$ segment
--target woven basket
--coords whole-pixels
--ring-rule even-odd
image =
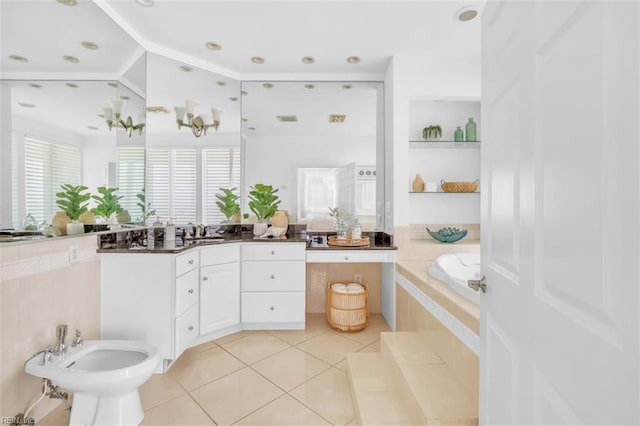
[[[444,192],[452,192],[456,193],[465,192],[474,192],[477,190],[479,182],[478,180],[474,181],[450,182],[446,182],[443,180],[441,180],[441,187]]]
[[[331,285],[336,283],[330,282],[327,287],[327,319],[329,323],[334,329],[346,332],[353,332],[362,330],[366,327],[368,319],[368,309],[367,305],[368,287],[363,282],[364,292],[360,293],[345,293],[332,290]]]

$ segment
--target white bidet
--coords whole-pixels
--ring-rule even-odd
[[[160,362],[158,351],[155,346],[141,341],[113,340],[85,341],[82,346],[70,348],[67,354],[60,357],[52,356],[50,361],[43,363],[44,357],[39,355],[26,362],[25,371],[29,374],[50,380],[53,385],[60,386],[74,393],[70,425],[138,425],[145,416],[139,397],[138,388],[150,378]]]

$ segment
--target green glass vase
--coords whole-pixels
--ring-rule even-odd
[[[475,142],[476,140],[476,124],[473,120],[473,118],[468,118],[468,121],[465,126],[466,140],[468,142]]]
[[[464,136],[463,131],[459,125],[456,130],[454,132],[454,141],[459,142],[465,141],[464,140]]]

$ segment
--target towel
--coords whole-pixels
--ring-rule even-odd
[[[335,283],[331,285],[331,289],[336,292],[345,293],[347,292],[347,287],[345,284],[339,283]]]
[[[358,283],[349,283],[346,287],[347,292],[350,293],[360,293],[365,291],[365,287]]]

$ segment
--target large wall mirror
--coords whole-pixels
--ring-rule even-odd
[[[13,77],[1,81],[2,121],[0,153],[0,194],[3,200],[0,216],[0,228],[21,228],[26,215],[30,214],[39,222],[50,222],[58,209],[55,195],[61,184],[84,185],[95,195],[99,186],[118,187],[122,206],[130,212],[132,221],[140,220],[141,214],[137,197],[144,189],[146,57],[144,50],[92,2],[82,2],[73,8],[53,2],[39,4],[37,15],[28,2],[7,2],[2,4],[2,51],[23,55],[28,61],[13,61],[3,54],[2,73]],[[65,60],[50,42],[51,38],[76,60]],[[26,80],[19,78],[23,73],[40,78]]]
[[[329,208],[337,208],[358,218],[364,229],[373,229],[376,225],[376,185],[377,179],[376,152],[380,131],[380,93],[383,83],[373,82],[262,82],[242,82],[242,111],[244,146],[244,204],[251,186],[261,183],[277,187],[282,209],[287,210],[293,222],[306,223],[312,227],[325,227],[330,214]]]
[[[147,60],[147,110],[146,193],[156,219],[162,222],[170,221],[179,224],[197,223],[210,224],[219,223],[227,219],[216,205],[216,195],[224,188],[235,188],[234,192],[239,195],[241,186],[240,89],[239,81],[158,55],[149,53]]]

